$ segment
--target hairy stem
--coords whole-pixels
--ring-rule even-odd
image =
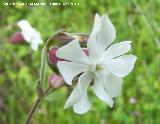
[[[37,98],[37,99],[31,108],[28,114],[27,118],[25,122],[25,124],[29,124],[31,120],[34,113],[38,107],[41,101],[41,99]]]
[[[30,124],[31,118],[32,120],[33,115],[38,107],[40,103],[42,100],[42,98],[37,98],[35,102],[32,106],[28,114],[26,119],[25,124]],[[53,88],[49,87],[45,90],[44,94],[45,92],[45,96],[48,95],[49,91]]]

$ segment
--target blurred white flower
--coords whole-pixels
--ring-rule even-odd
[[[91,33],[87,42],[87,46],[89,54],[89,57],[85,54],[80,46],[78,39],[77,39],[58,49],[56,56],[69,61],[58,61],[57,65],[60,72],[67,84],[71,85],[73,78],[79,74],[81,74],[78,81],[77,85],[69,97],[65,105],[65,109],[73,105],[74,112],[81,114],[87,112],[90,108],[91,105],[88,98],[87,93],[87,89],[92,81],[94,81],[93,85],[93,89],[98,98],[103,101],[111,107],[112,107],[114,102],[112,98],[118,96],[120,93],[123,81],[122,77],[126,76],[133,68],[136,60],[136,56],[132,55],[122,55],[128,52],[131,48],[130,41],[126,41],[118,43],[111,45],[114,40],[116,36],[116,32],[114,27],[107,16],[105,15],[101,17],[96,13],[95,17],[93,29]]]
[[[35,51],[39,50],[38,49],[39,44],[43,43],[42,42],[41,36],[39,32],[33,28],[31,26],[27,20],[21,20],[17,22],[17,25],[20,27],[22,36],[23,36],[26,41],[31,44],[31,48]]]
[[[137,103],[137,99],[133,97],[129,99],[129,103],[132,104],[136,104]]]

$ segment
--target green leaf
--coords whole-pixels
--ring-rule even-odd
[[[42,49],[41,57],[41,61],[40,74],[40,86],[42,86],[42,84],[44,81],[45,77],[46,63],[46,57],[45,48]]]

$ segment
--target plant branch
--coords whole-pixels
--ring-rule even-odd
[[[25,124],[29,124],[31,120],[33,115],[40,103],[41,99],[37,98],[37,99],[31,108],[28,115],[26,120],[25,123]]]
[[[37,99],[33,105],[32,106],[27,116],[27,118],[25,122],[25,124],[30,124],[30,122],[32,118],[32,117],[39,105],[43,98],[37,98]],[[49,87],[44,91],[45,95],[44,98],[47,94],[48,96],[49,91],[53,88]]]

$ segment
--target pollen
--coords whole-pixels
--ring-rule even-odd
[[[96,67],[96,71],[99,71],[103,69],[103,66],[99,64],[97,64]]]
[[[99,71],[103,69],[103,66],[100,64],[94,64],[89,66],[89,70],[92,72]]]

